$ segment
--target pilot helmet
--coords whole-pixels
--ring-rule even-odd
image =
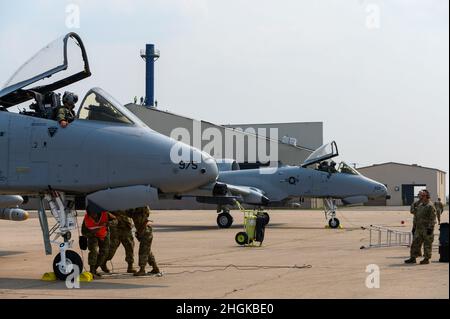
[[[71,92],[66,91],[63,96],[62,100],[63,104],[67,104],[73,106],[75,106],[75,102],[76,104],[78,100],[78,96],[75,94]]]
[[[332,167],[336,166],[336,162],[332,161],[330,162],[330,166],[334,166]]]

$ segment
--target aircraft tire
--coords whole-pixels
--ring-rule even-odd
[[[233,217],[228,213],[222,213],[218,215],[217,220],[217,224],[219,227],[220,228],[229,228],[232,226],[233,222]]]
[[[333,218],[329,220],[329,224],[328,222],[330,228],[335,229],[339,228],[340,224],[340,223],[339,219],[335,218]]]
[[[243,232],[238,232],[235,237],[235,241],[240,245],[242,246],[247,244],[249,243],[249,239],[247,233]]]
[[[83,272],[83,262],[81,258],[76,252],[67,249],[66,254],[66,260],[67,260],[74,265],[77,265],[81,274],[82,270]],[[60,252],[58,255],[56,255],[53,261],[53,269],[56,276],[59,280],[66,280],[67,277],[75,271],[73,269],[70,273],[66,274],[62,272],[57,264],[60,262],[61,258]]]

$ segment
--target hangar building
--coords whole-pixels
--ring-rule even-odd
[[[265,143],[267,152],[274,147],[278,147],[278,161],[286,165],[300,165],[312,152],[323,144],[323,123],[319,122],[307,123],[254,124],[222,126],[205,121],[198,121],[191,118],[155,108],[149,108],[139,105],[133,104],[129,104],[125,106],[151,128],[156,131],[167,136],[171,136],[173,131],[178,128],[183,128],[187,130],[191,137],[195,136],[194,128],[197,124],[201,130],[200,134],[204,136],[206,130],[211,129],[216,129],[221,139],[222,150],[214,150],[212,155],[216,158],[228,158],[225,148],[227,134],[234,137],[235,141],[243,138],[246,146],[251,139]],[[249,128],[253,128],[258,133],[258,129],[271,128],[277,128],[279,132],[278,139],[274,139],[266,134],[258,134],[249,133]],[[244,147],[245,154],[240,154],[244,161],[238,161],[241,166],[247,166],[253,162],[258,162],[260,165],[266,162],[256,156],[256,161],[252,161],[248,152],[248,147]],[[209,142],[209,135],[201,141],[202,150]],[[235,142],[233,154],[236,154],[237,143]],[[193,146],[193,138],[189,143]],[[242,131],[237,129],[242,127]],[[263,130],[265,132],[269,133],[269,131]],[[286,132],[290,132],[288,136]],[[231,158],[237,158],[233,156]]]
[[[257,143],[265,143],[267,152],[276,148],[278,152],[278,164],[291,165],[300,165],[312,152],[323,144],[323,122],[309,122],[261,124],[219,125],[204,121],[197,120],[153,107],[148,107],[136,104],[129,104],[125,106],[152,129],[164,135],[174,137],[173,133],[175,129],[184,128],[192,137],[188,144],[198,147],[193,141],[196,134],[205,138],[201,140],[201,148],[217,158],[223,158],[236,159],[242,169],[256,168],[267,165],[267,161],[256,156],[256,159],[252,159],[247,146],[252,139]],[[214,205],[196,203],[187,200],[179,201],[166,200],[152,208],[159,209],[214,209]],[[221,139],[221,149],[215,149],[211,152],[205,149],[210,140],[207,132],[213,129],[217,134],[216,138]],[[225,147],[228,134],[234,138],[233,154],[227,154]],[[322,205],[322,201],[314,200],[305,200],[302,207],[317,207]],[[240,154],[241,161],[233,155],[238,154],[237,147],[239,139],[245,142],[244,154]],[[278,135],[277,140],[268,134],[270,128],[278,128]],[[266,132],[267,134],[253,134],[252,127],[256,133]],[[195,133],[195,126],[199,132]],[[261,131],[257,129],[268,129]]]
[[[416,198],[418,191],[425,188],[429,190],[433,201],[436,201],[439,196],[445,202],[446,194],[446,172],[438,169],[420,166],[416,164],[411,165],[392,162],[387,162],[370,166],[357,168],[360,173],[368,177],[376,180],[386,185],[391,196],[391,199],[378,201],[371,201],[367,205],[380,205],[395,206],[410,205]]]

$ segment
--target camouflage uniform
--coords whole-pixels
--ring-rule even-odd
[[[434,203],[436,210],[437,219],[439,224],[440,224],[441,214],[442,214],[444,210],[444,206],[442,202],[440,201],[438,201]]]
[[[58,123],[62,121],[66,121],[70,123],[74,120],[75,116],[75,114],[73,110],[65,106],[61,106],[57,111],[56,113],[56,117],[55,119]]]
[[[416,210],[417,206],[421,203],[420,202],[419,200],[411,204],[410,211],[410,212],[413,216],[413,226],[412,231],[413,237],[416,229]]]
[[[411,248],[411,258],[418,258],[421,254],[421,248],[423,243],[424,249],[424,259],[431,259],[432,253],[432,244],[434,240],[434,228],[436,221],[436,211],[433,204],[429,201],[425,203],[421,202],[416,206],[415,211],[415,231]]]
[[[88,248],[89,252],[88,257],[88,263],[92,269],[94,267],[96,268],[101,265],[102,265],[106,262],[109,252],[110,241],[109,232],[108,233],[104,240],[102,240],[96,237],[95,234],[88,230],[83,222],[82,229],[82,233],[88,240]]]
[[[145,268],[147,263],[153,267],[152,273],[158,273],[160,272],[155,259],[151,251],[151,247],[153,238],[153,233],[152,228],[148,221],[150,213],[150,209],[147,207],[143,207],[135,209],[129,210],[128,209],[127,213],[132,219],[136,229],[136,237],[140,243],[139,246],[139,264],[140,270],[138,274],[145,273]]]
[[[117,211],[111,213],[117,218],[118,224],[115,226],[110,226],[110,240],[109,255],[107,261],[111,260],[114,256],[121,243],[124,246],[126,255],[125,261],[131,266],[134,262],[134,241],[132,233],[132,220],[128,217],[124,211]]]

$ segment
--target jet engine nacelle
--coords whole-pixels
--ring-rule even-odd
[[[87,205],[91,202],[103,209],[109,211],[125,210],[148,206],[152,206],[152,204],[159,200],[158,191],[157,189],[150,186],[138,185],[140,186],[133,186],[108,189],[96,192],[91,194],[86,197]]]
[[[216,161],[219,172],[227,171],[231,171],[240,170],[240,167],[238,163],[233,159],[217,159]]]
[[[21,209],[17,208],[2,208],[4,209],[0,209],[0,219],[14,221],[23,221],[28,219],[29,218],[29,214],[25,211]]]
[[[366,196],[350,196],[352,197],[347,197],[343,199],[342,198],[342,202],[346,205],[362,204],[367,202],[368,201],[368,197]]]

